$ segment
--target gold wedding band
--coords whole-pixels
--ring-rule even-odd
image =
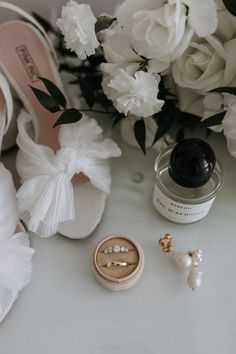
[[[127,262],[123,261],[118,261],[114,262],[109,262],[103,266],[108,268],[112,266],[116,266],[125,267],[129,265]]]

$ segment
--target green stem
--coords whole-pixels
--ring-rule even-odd
[[[104,111],[89,109],[76,109],[80,112],[92,112],[104,114],[110,114],[110,115],[114,113],[112,112]],[[63,112],[67,109],[61,109],[57,112]]]
[[[79,109],[80,112],[92,112],[106,114],[114,114],[111,112],[101,111],[99,110],[85,109]]]

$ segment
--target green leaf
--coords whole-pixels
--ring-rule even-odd
[[[33,92],[36,97],[41,105],[45,108],[52,113],[54,113],[60,111],[60,107],[55,99],[43,91],[29,85]]]
[[[236,16],[236,1],[234,0],[223,0],[223,2],[228,11],[235,16]]]
[[[234,95],[236,95],[236,88],[234,87],[221,87],[214,89],[208,92],[215,92],[224,93],[228,93]]]
[[[58,43],[56,47],[56,49],[63,57],[68,56],[74,58],[78,58],[76,53],[71,51],[71,50],[66,48],[65,45],[63,37],[60,34],[60,37]]]
[[[139,119],[141,120],[137,120],[134,125],[134,131],[135,137],[140,147],[144,154],[146,154],[146,128],[145,123],[143,119]]]
[[[169,98],[173,97],[171,98],[177,99],[177,97],[174,93],[173,94],[169,88],[162,88],[161,90],[161,94],[165,99]]]
[[[53,127],[55,127],[59,125],[65,124],[69,124],[77,122],[82,118],[82,113],[78,111],[78,110],[74,108],[69,108],[71,109],[66,109],[59,118],[56,122]]]
[[[182,127],[177,131],[176,138],[176,142],[179,142],[184,139],[185,135],[185,131],[184,127]]]
[[[142,71],[146,72],[148,71],[149,59],[146,59],[140,63],[139,66],[138,71]]]
[[[66,108],[67,103],[66,99],[64,95],[60,90],[54,83],[47,79],[42,77],[38,77],[44,84],[50,95],[56,100],[58,104],[64,108]]]
[[[81,74],[88,73],[94,74],[94,68],[90,66],[80,65],[72,65],[72,66],[66,63],[62,63],[64,64],[60,64],[59,71],[64,72],[68,72],[74,74],[78,74],[83,73]],[[86,62],[87,64],[87,61]]]
[[[170,129],[173,123],[173,120],[171,116],[167,114],[166,115],[164,111],[162,112],[160,112],[158,122],[158,127],[154,138],[153,145]]]
[[[122,119],[126,118],[126,116],[122,114],[118,114],[115,118],[114,123],[113,121],[112,127],[115,127]]]
[[[106,95],[102,93],[100,95],[100,93],[96,95],[95,99],[96,103],[100,104],[101,105],[107,110],[108,107],[113,107],[113,105],[112,101],[108,99]]]
[[[93,89],[88,82],[88,81],[83,78],[79,76],[77,78],[82,94],[83,95],[86,102],[89,107],[92,108],[95,102],[95,97]]]
[[[110,27],[113,22],[116,21],[116,18],[114,18],[107,16],[99,16],[97,19],[97,21],[95,25],[95,32],[97,33]]]
[[[38,14],[34,12],[32,13],[34,18],[39,22],[46,32],[51,32],[55,34],[55,35],[59,35],[59,31],[58,33],[49,22],[44,18]]]
[[[144,56],[140,54],[133,48],[132,47],[132,51],[144,61],[149,60],[151,59],[149,59]]]
[[[180,115],[182,116],[182,122],[185,124],[183,125],[189,128],[192,129],[196,128],[200,123],[201,125],[201,117],[191,113],[183,111],[180,111]],[[181,119],[180,120],[181,122]]]
[[[226,112],[221,112],[219,113],[214,115],[202,121],[201,122],[201,126],[208,128],[209,127],[221,124],[221,122],[222,122]]]
[[[206,138],[208,138],[213,132],[211,129],[207,128],[206,133]]]

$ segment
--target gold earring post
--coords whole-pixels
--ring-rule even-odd
[[[169,253],[172,251],[173,243],[173,239],[170,234],[165,234],[161,239],[160,237],[159,244],[162,249],[164,251],[162,252]]]

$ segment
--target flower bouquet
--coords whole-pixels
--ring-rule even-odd
[[[171,139],[168,132],[176,131],[176,140],[183,139],[188,128],[203,127],[209,131],[223,132],[226,137],[229,151],[236,158],[236,62],[234,57],[236,52],[236,4],[234,0],[125,0],[116,10],[114,16],[102,15],[96,18],[89,5],[83,4],[70,0],[62,10],[61,18],[56,21],[60,31],[38,17],[45,28],[55,36],[55,44],[61,60],[60,70],[75,75],[70,84],[80,87],[80,96],[84,98],[88,107],[77,109],[64,109],[58,124],[66,124],[80,119],[82,110],[100,112],[113,119],[113,125],[120,123],[123,137],[130,142],[137,142],[144,154],[148,146],[164,147]],[[38,97],[45,106],[45,95]]]

